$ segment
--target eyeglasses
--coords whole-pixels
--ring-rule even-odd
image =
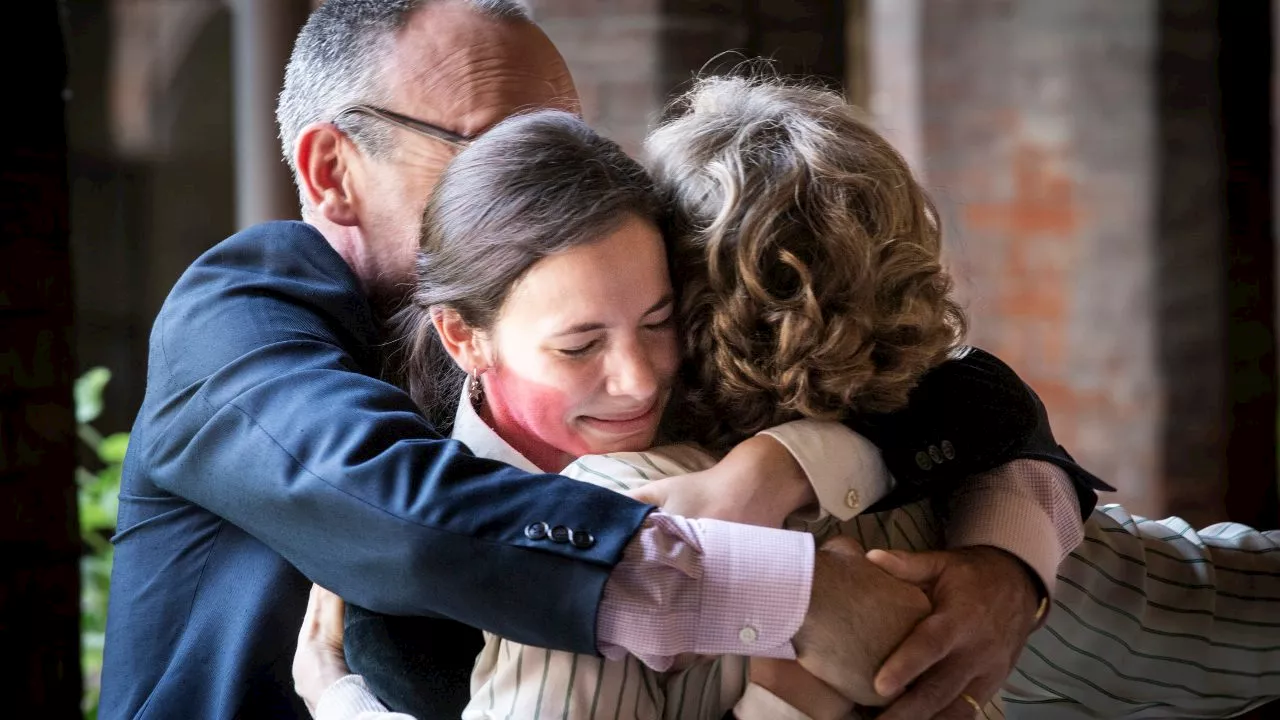
[[[334,116],[335,120],[346,114],[355,113],[377,118],[415,133],[446,143],[458,149],[462,149],[471,144],[472,139],[437,126],[402,114],[374,106],[362,104],[356,104],[345,107]]]

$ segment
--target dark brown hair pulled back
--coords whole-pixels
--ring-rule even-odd
[[[649,175],[615,143],[599,135],[573,114],[556,111],[542,111],[511,117],[486,132],[452,161],[440,179],[425,210],[416,265],[416,281],[407,305],[391,320],[392,336],[401,340],[389,363],[390,379],[403,387],[443,433],[451,425],[464,375],[442,348],[432,323],[432,311],[443,308],[455,310],[467,324],[481,331],[491,330],[512,288],[539,259],[604,238],[632,216],[657,222],[658,204]]]

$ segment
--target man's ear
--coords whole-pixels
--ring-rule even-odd
[[[444,348],[458,366],[467,373],[486,370],[490,366],[484,334],[466,323],[457,311],[449,308],[432,310],[432,321]]]
[[[353,226],[358,224],[358,201],[353,190],[353,166],[355,148],[348,138],[331,123],[318,123],[305,127],[295,144],[294,155],[298,169],[298,182],[305,207],[311,208],[314,213],[339,226]]]

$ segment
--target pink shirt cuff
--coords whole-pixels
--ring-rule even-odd
[[[789,659],[796,657],[791,642],[807,611],[814,568],[814,540],[809,534],[705,519],[690,519],[654,512],[628,546],[606,584],[597,621],[597,637],[600,653],[615,660],[630,652],[656,671],[668,670],[677,655],[687,653],[706,655],[734,654]]]
[[[1073,486],[1064,471],[1055,465],[1039,460],[1019,459],[968,480],[958,488],[951,502],[951,521],[945,529],[948,547],[992,546],[1010,553],[1024,562],[1040,579],[1051,598],[1055,590],[1058,565],[1083,539],[1083,527]]]

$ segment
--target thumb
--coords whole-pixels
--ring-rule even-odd
[[[333,647],[341,649],[343,641],[345,606],[343,599],[337,595],[317,585],[313,586],[308,612],[311,612],[313,605],[315,610],[313,620],[318,627],[320,636]]]
[[[911,552],[896,550],[890,551],[875,549],[865,554],[868,560],[896,578],[920,586],[928,586],[935,582],[945,569],[947,562],[947,554],[936,552]]]
[[[666,493],[663,489],[665,486],[662,481],[657,481],[640,487],[629,490],[625,494],[634,499],[642,503],[653,505],[660,507],[664,505],[666,501]]]

